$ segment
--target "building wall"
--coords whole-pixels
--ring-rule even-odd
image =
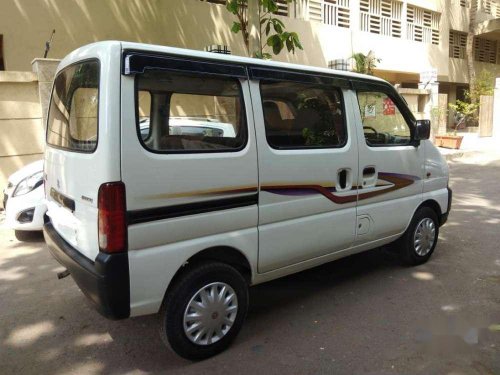
[[[42,157],[43,149],[43,128],[41,118],[41,109],[38,91],[38,83],[36,75],[30,72],[0,72],[0,134],[3,134],[0,138],[0,190],[4,187],[8,176],[23,166]]]
[[[36,57],[43,57],[45,44],[54,28],[56,31],[48,58],[62,58],[71,51],[85,44],[105,40],[124,40],[191,48],[201,50],[207,45],[219,42],[230,45],[234,54],[245,55],[244,45],[241,40],[241,36],[233,34],[227,26],[232,24],[233,19],[223,6],[219,6],[197,0],[81,0],[49,0],[45,1],[33,0],[18,0],[14,1],[3,1],[0,16],[0,32],[4,37],[4,54],[6,69],[20,71],[31,70],[30,62]]]
[[[33,58],[43,56],[45,41],[49,38],[52,28],[56,30],[49,57],[60,58],[82,45],[101,40],[123,40],[190,48],[200,50],[210,44],[224,44],[229,46],[233,54],[247,55],[241,36],[231,32],[230,28],[235,18],[225,10],[224,6],[197,0],[72,0],[54,0],[46,1],[18,0],[3,3],[0,15],[0,32],[4,38],[4,55],[7,70],[28,70]],[[327,25],[320,22],[305,20],[304,13],[282,18],[289,29],[298,32],[305,49],[294,54],[282,53],[276,60],[326,67],[330,60],[349,57],[355,52],[366,53],[371,50],[381,59],[378,69],[382,72],[401,72],[414,74],[416,79],[422,70],[437,68],[440,82],[467,82],[467,69],[463,69],[463,61],[454,61],[448,57],[449,43],[448,38],[450,29],[466,32],[469,26],[469,9],[459,6],[459,0],[409,0],[403,2],[404,7],[411,4],[441,13],[439,46],[408,40],[404,37],[396,38],[359,31],[359,0],[350,0],[351,18],[351,29]],[[498,70],[498,65],[487,64],[489,69]]]

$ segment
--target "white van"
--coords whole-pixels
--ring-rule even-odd
[[[440,226],[446,221],[451,204],[447,164],[429,140],[430,121],[417,121],[393,87],[383,80],[362,75],[317,68],[158,46],[120,42],[100,42],[75,50],[60,63],[54,84],[47,127],[45,162],[45,189],[48,209],[44,228],[45,238],[54,257],[67,268],[81,289],[103,315],[114,320],[159,312],[162,338],[181,356],[191,359],[207,358],[225,349],[239,332],[248,308],[248,287],[356,253],[393,243],[407,264],[416,265],[427,261],[435,249]]]

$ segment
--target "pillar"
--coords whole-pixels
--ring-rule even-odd
[[[36,58],[31,63],[32,67],[32,71],[37,75],[38,80],[38,84],[39,98],[42,111],[42,121],[44,128],[46,125],[47,115],[49,102],[51,93],[54,76],[58,66],[61,60],[56,59],[52,59]]]

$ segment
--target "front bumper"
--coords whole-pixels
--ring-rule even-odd
[[[48,220],[43,229],[45,240],[51,253],[56,260],[68,270],[78,286],[89,299],[97,310],[104,316],[114,320],[128,318],[130,315],[130,295],[129,278],[128,257],[128,253],[107,254],[100,251],[94,263],[69,244],[57,233],[52,224]]]
[[[447,211],[440,216],[439,221],[440,226],[444,225],[447,222],[449,214],[451,210],[452,204],[452,197],[453,193],[451,189],[448,187],[447,186],[448,194]]]

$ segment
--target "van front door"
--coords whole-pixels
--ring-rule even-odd
[[[412,142],[413,125],[414,119],[406,105],[392,87],[384,85],[373,85],[361,83],[355,85],[358,105],[355,112],[358,118],[359,160],[357,224],[357,233],[356,244],[366,243],[387,238],[402,233],[408,224],[416,208],[422,202],[422,194],[424,166],[424,154],[423,145],[418,145]]]
[[[357,190],[353,183],[358,174],[356,142],[355,136],[348,125],[351,121],[351,112],[346,110],[344,95],[347,91],[347,81],[326,77],[294,73],[278,72],[270,74],[268,70],[252,68],[250,72],[252,80],[251,87],[256,125],[259,171],[259,251],[258,272],[264,273],[326,255],[350,247],[354,239],[355,210]]]

